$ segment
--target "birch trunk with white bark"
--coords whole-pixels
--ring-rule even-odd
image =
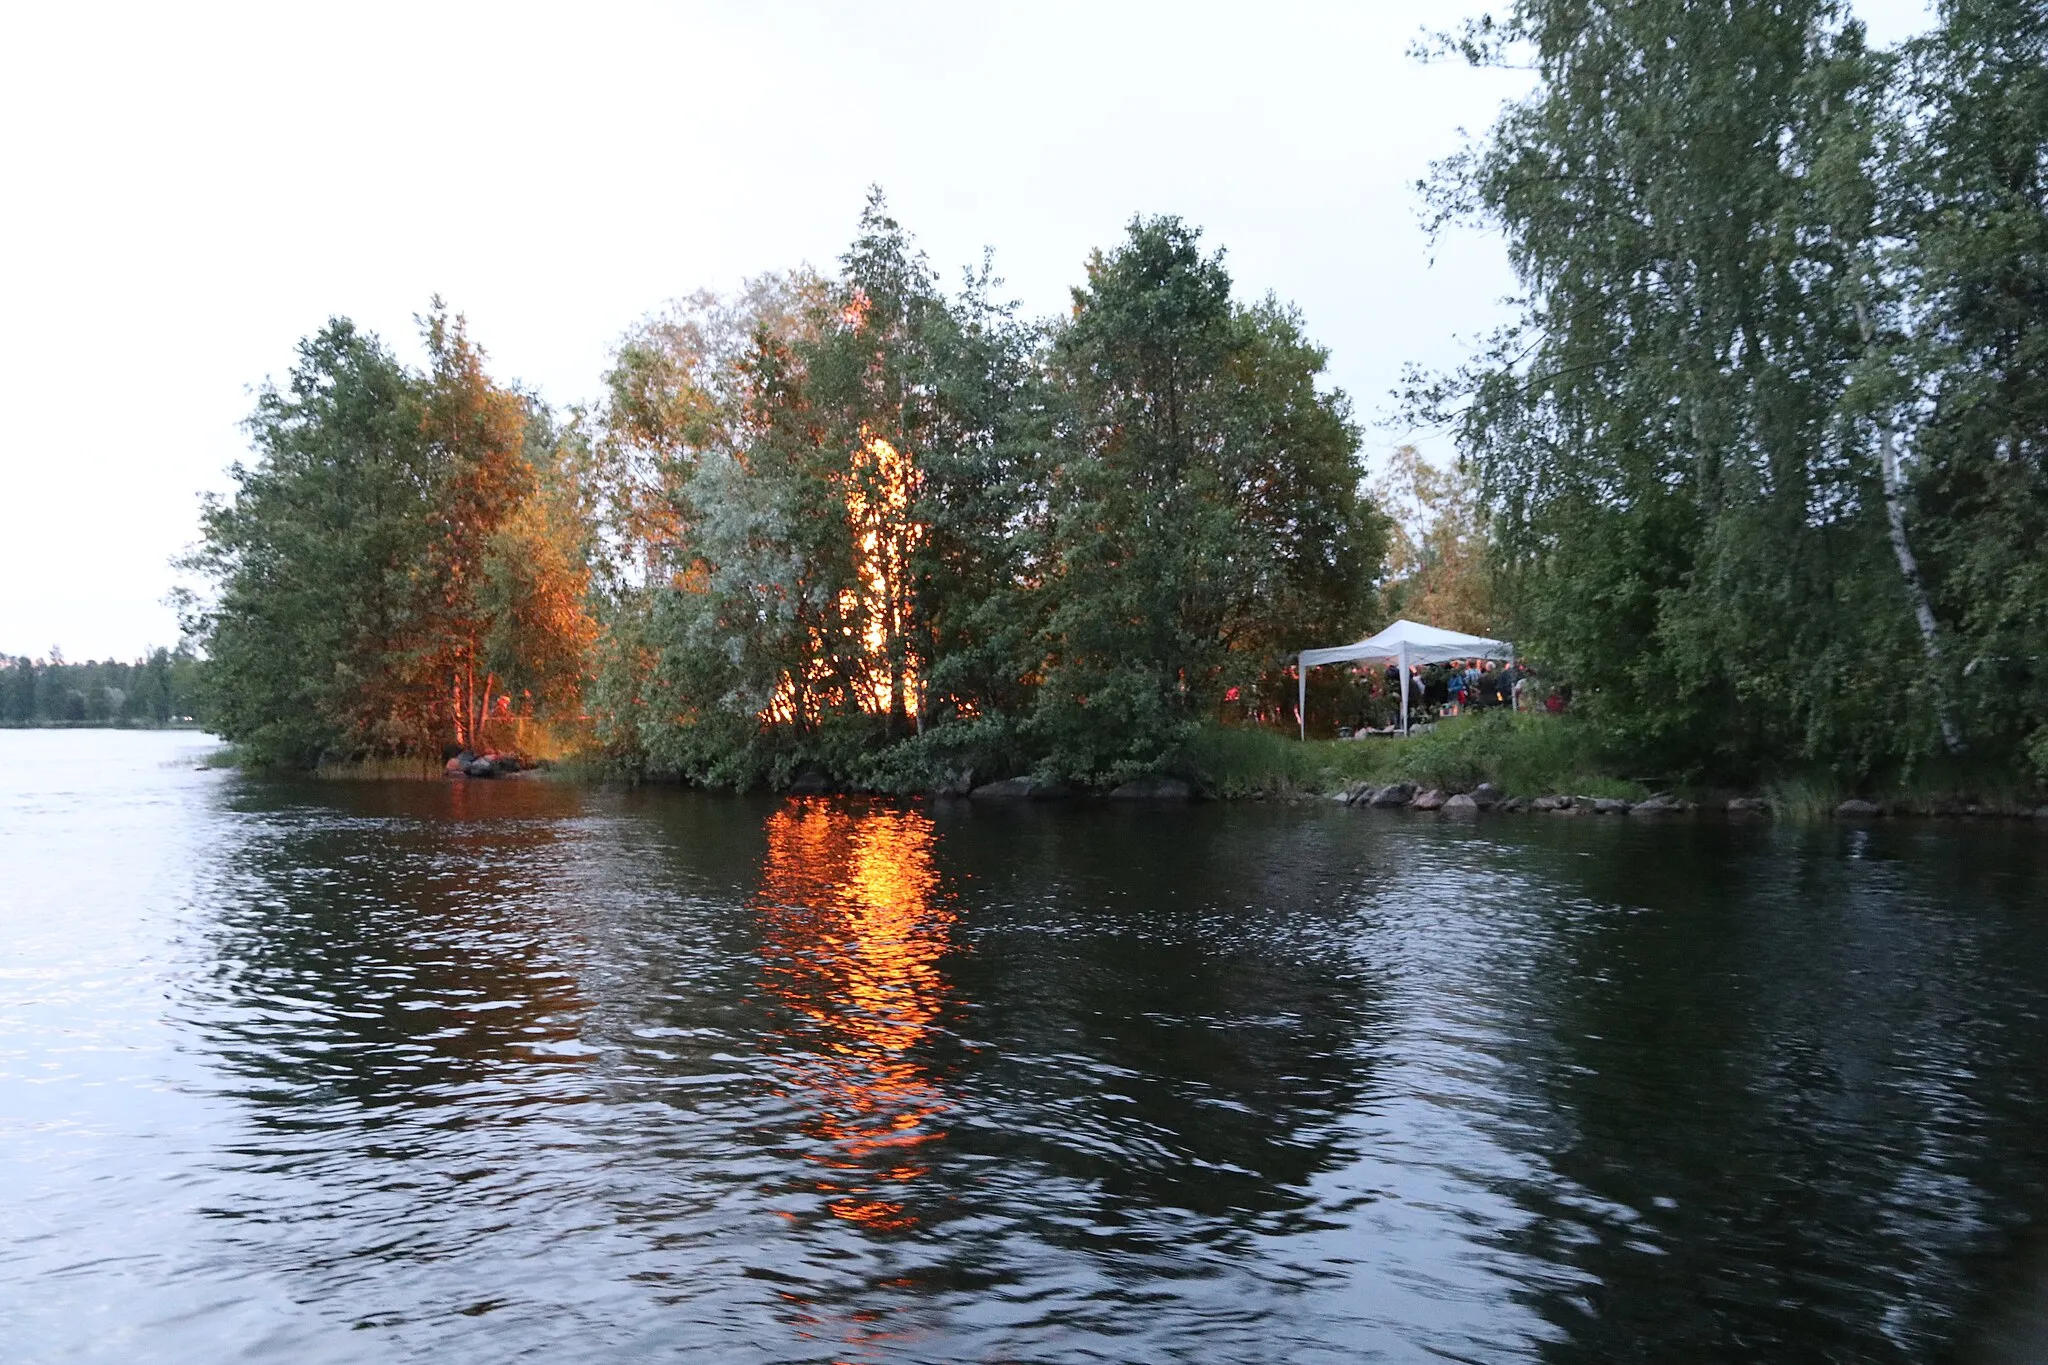
[[[1965,747],[1949,695],[1937,624],[1926,588],[1907,534],[1905,514],[1905,489],[1898,429],[1887,419],[1879,425],[1881,477],[1890,541],[1902,577],[1906,593],[1918,627],[1943,744],[1951,754],[1961,753]],[[1875,333],[1863,303],[1857,302],[1856,315],[1865,346],[1871,345]]]

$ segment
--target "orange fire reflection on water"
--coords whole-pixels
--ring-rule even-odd
[[[924,1145],[944,1135],[934,1124],[948,1107],[940,1090],[911,1050],[933,1033],[950,990],[940,968],[955,917],[940,895],[933,859],[935,825],[920,811],[849,808],[827,801],[794,801],[769,818],[760,907],[764,922],[764,986],[792,1011],[787,1096],[809,1110],[803,1131],[820,1144],[810,1158],[825,1169],[815,1188],[833,1196],[828,1207],[836,1217],[876,1230],[900,1230],[917,1224],[901,1194],[927,1170],[918,1156]]]

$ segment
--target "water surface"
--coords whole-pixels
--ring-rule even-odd
[[[1289,1361],[1947,1361],[2024,1339],[2044,1276],[2036,1230],[2048,1222],[2048,830],[2027,823],[1823,829],[1528,817],[1469,822],[1336,808],[1024,809],[585,790],[542,782],[295,785],[194,768],[192,735],[0,731],[0,1355],[29,1360]]]

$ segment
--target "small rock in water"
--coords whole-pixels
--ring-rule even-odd
[[[1484,810],[1492,808],[1500,803],[1501,797],[1497,789],[1490,783],[1481,783],[1469,794],[1469,798],[1477,808]]]
[[[1432,789],[1414,797],[1410,809],[1432,811],[1442,809],[1447,799],[1445,793],[1438,789]]]
[[[1376,808],[1394,808],[1408,806],[1416,798],[1416,789],[1412,784],[1401,782],[1380,789],[1373,794],[1367,804]]]
[[[1771,812],[1769,802],[1762,798],[1754,797],[1739,797],[1727,801],[1726,810],[1730,815],[1767,815]]]
[[[1536,798],[1531,804],[1531,809],[1538,812],[1552,812],[1571,809],[1575,803],[1575,799],[1568,795],[1546,795]]]
[[[489,758],[479,757],[471,761],[466,768],[467,777],[475,778],[491,778],[496,776],[497,769]]]
[[[1503,799],[1495,808],[1496,813],[1520,813],[1527,808],[1527,804],[1523,798],[1517,796]]]
[[[1451,796],[1442,803],[1441,809],[1446,814],[1477,815],[1482,808],[1472,794],[1461,794]]]
[[[1882,816],[1884,812],[1882,806],[1872,801],[1853,798],[1842,802],[1835,808],[1834,814],[1840,818],[1866,818]]]
[[[1631,803],[1623,799],[1613,798],[1595,798],[1590,802],[1595,815],[1626,814],[1631,810]]]

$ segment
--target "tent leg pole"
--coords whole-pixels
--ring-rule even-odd
[[[1406,737],[1409,730],[1409,697],[1410,685],[1408,655],[1406,644],[1400,646],[1399,659],[1399,683],[1401,694],[1400,711],[1402,736]]]

